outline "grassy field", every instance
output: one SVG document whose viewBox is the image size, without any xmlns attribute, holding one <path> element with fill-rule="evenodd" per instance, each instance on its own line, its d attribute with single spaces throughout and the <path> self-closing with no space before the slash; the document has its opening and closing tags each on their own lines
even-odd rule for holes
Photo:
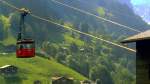
<svg viewBox="0 0 150 84">
<path fill-rule="evenodd" d="M 35 58 L 23 59 L 17 58 L 16 59 L 15 54 L 9 54 L 5 55 L 0 55 L 0 66 L 7 65 L 14 65 L 18 67 L 19 69 L 18 75 L 15 77 L 7 78 L 0 75 L 0 82 L 1 82 L 0 84 L 33 84 L 33 81 L 38 80 L 42 81 L 42 84 L 50 84 L 51 80 L 51 77 L 58 75 L 59 76 L 67 76 L 72 77 L 76 80 L 85 80 L 86 78 L 80 74 L 69 68 L 58 63 L 54 61 L 45 59 L 37 56 Z"/>
</svg>

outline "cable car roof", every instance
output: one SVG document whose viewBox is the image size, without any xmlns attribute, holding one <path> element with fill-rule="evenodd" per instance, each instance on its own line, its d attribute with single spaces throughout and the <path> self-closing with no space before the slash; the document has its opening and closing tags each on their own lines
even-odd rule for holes
<svg viewBox="0 0 150 84">
<path fill-rule="evenodd" d="M 32 39 L 25 39 L 17 41 L 17 44 L 28 43 L 34 43 L 34 40 Z"/>
</svg>

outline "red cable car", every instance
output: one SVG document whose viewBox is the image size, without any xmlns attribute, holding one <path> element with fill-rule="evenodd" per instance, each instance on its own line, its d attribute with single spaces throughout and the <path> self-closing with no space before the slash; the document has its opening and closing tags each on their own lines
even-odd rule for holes
<svg viewBox="0 0 150 84">
<path fill-rule="evenodd" d="M 34 40 L 30 39 L 24 39 L 26 40 L 17 41 L 17 48 L 16 53 L 18 58 L 28 58 L 36 56 L 35 55 L 35 47 L 34 43 L 35 45 Z"/>
<path fill-rule="evenodd" d="M 30 58 L 35 56 L 35 41 L 33 39 L 29 39 L 25 38 L 25 34 L 24 23 L 24 18 L 27 14 L 31 13 L 29 11 L 23 8 L 19 10 L 21 12 L 20 23 L 20 32 L 18 34 L 17 45 L 16 54 L 17 58 Z"/>
</svg>

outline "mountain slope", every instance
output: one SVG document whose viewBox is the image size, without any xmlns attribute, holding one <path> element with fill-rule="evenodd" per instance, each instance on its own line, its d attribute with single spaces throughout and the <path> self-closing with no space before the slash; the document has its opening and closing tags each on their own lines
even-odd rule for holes
<svg viewBox="0 0 150 84">
<path fill-rule="evenodd" d="M 12 84 L 16 83 L 14 84 L 31 84 L 34 82 L 32 81 L 38 80 L 42 81 L 42 84 L 46 84 L 50 82 L 52 80 L 50 80 L 52 76 L 65 76 L 72 77 L 76 80 L 82 80 L 87 79 L 81 75 L 73 70 L 53 61 L 41 58 L 42 57 L 38 57 L 27 59 L 19 59 L 15 57 L 15 54 L 9 54 L 7 55 L 0 55 L 0 66 L 6 65 L 10 65 L 9 64 L 17 66 L 19 69 L 18 76 L 16 77 L 14 77 L 8 80 L 8 79 L 1 76 L 0 77 L 1 84 Z M 13 83 L 12 83 L 11 82 L 13 79 Z"/>
<path fill-rule="evenodd" d="M 113 46 L 104 43 L 98 40 L 81 35 L 73 32 L 69 32 L 56 25 L 45 22 L 28 16 L 26 19 L 26 25 L 27 31 L 29 35 L 33 36 L 36 42 L 36 48 L 40 50 L 44 50 L 48 55 L 48 56 L 52 57 L 59 62 L 70 67 L 75 70 L 94 81 L 101 80 L 103 84 L 122 84 L 123 81 L 126 84 L 134 84 L 136 78 L 135 75 L 135 53 L 129 52 L 123 49 Z M 123 27 L 118 26 L 110 23 L 82 13 L 73 10 L 69 8 L 55 3 L 50 0 L 11 0 L 6 0 L 16 6 L 20 8 L 24 7 L 27 8 L 35 14 L 66 26 L 70 26 L 83 32 L 89 33 L 107 40 L 119 43 L 123 39 L 129 36 L 138 33 L 136 32 L 130 31 Z M 105 18 L 125 25 L 143 31 L 149 28 L 145 22 L 138 16 L 134 14 L 133 10 L 125 4 L 121 4 L 116 0 L 60 0 L 56 0 L 65 4 L 87 11 L 91 13 Z M 19 14 L 14 12 L 12 9 L 1 3 L 0 4 L 0 10 L 1 14 L 8 18 L 11 16 L 10 21 L 11 27 L 10 25 L 10 30 L 15 38 L 17 37 L 19 18 Z M 35 69 L 39 69 L 41 67 L 40 60 L 36 65 Z M 3 43 L 3 45 L 1 50 L 6 49 Z M 6 37 L 0 36 L 2 41 Z M 2 25 L 0 25 L 0 29 L 5 27 Z M 112 83 L 106 83 L 110 81 L 110 82 L 115 81 Z M 0 32 L 3 33 L 3 30 L 1 29 Z M 14 13 L 12 17 L 11 13 Z M 106 78 L 106 80 L 103 79 Z M 35 72 L 30 72 L 33 73 Z M 43 77 L 38 77 L 41 78 Z"/>
</svg>

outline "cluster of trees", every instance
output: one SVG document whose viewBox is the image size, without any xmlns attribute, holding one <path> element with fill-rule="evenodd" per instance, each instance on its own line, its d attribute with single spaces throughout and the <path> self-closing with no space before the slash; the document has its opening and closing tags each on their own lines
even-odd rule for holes
<svg viewBox="0 0 150 84">
<path fill-rule="evenodd" d="M 111 46 L 98 40 L 91 38 L 85 35 L 79 34 L 72 32 L 65 32 L 63 35 L 64 40 L 60 43 L 51 42 L 47 41 L 43 42 L 42 46 L 41 47 L 42 51 L 46 52 L 49 56 L 49 57 L 58 61 L 58 62 L 63 64 L 73 69 L 82 74 L 88 78 L 94 81 L 101 81 L 102 84 L 115 84 L 122 83 L 129 84 L 127 83 L 134 84 L 135 82 L 135 67 L 133 63 L 135 60 L 134 54 L 130 52 L 124 50 L 117 47 Z M 82 23 L 80 29 L 80 31 L 93 34 L 89 29 L 90 27 L 88 24 L 84 23 Z M 103 35 L 103 38 L 107 39 L 111 39 L 111 36 L 106 35 Z M 94 35 L 98 35 L 98 31 L 97 34 L 95 31 Z M 67 26 L 72 26 L 74 29 L 73 25 L 69 25 Z"/>
<path fill-rule="evenodd" d="M 78 42 L 74 42 L 74 41 L 68 43 L 68 39 L 64 40 L 62 43 L 44 42 L 42 46 L 41 47 L 42 50 L 47 53 L 51 57 L 49 58 L 53 58 L 59 62 L 73 69 L 82 74 L 88 78 L 94 81 L 101 81 L 102 84 L 116 84 L 121 83 L 130 84 L 135 83 L 135 73 L 132 72 L 135 72 L 135 67 L 134 64 L 132 64 L 132 61 L 134 61 L 134 56 L 132 59 L 131 56 L 128 60 L 127 56 L 129 56 L 128 53 L 126 55 L 126 51 L 122 50 L 122 51 L 120 51 L 121 49 L 120 48 L 116 48 L 99 41 L 100 40 L 93 39 L 83 35 L 75 34 L 80 37 L 74 37 L 74 34 L 69 34 L 73 32 L 67 32 L 65 36 L 71 37 L 69 38 L 77 39 L 84 42 L 83 45 L 78 45 Z M 114 51 L 114 49 L 117 50 L 122 53 L 117 56 L 116 55 L 117 52 Z M 134 67 L 133 67 L 129 69 L 127 68 L 131 65 L 134 66 Z M 130 53 L 130 54 L 134 55 L 131 53 Z M 127 57 L 122 57 L 125 56 Z"/>
</svg>

